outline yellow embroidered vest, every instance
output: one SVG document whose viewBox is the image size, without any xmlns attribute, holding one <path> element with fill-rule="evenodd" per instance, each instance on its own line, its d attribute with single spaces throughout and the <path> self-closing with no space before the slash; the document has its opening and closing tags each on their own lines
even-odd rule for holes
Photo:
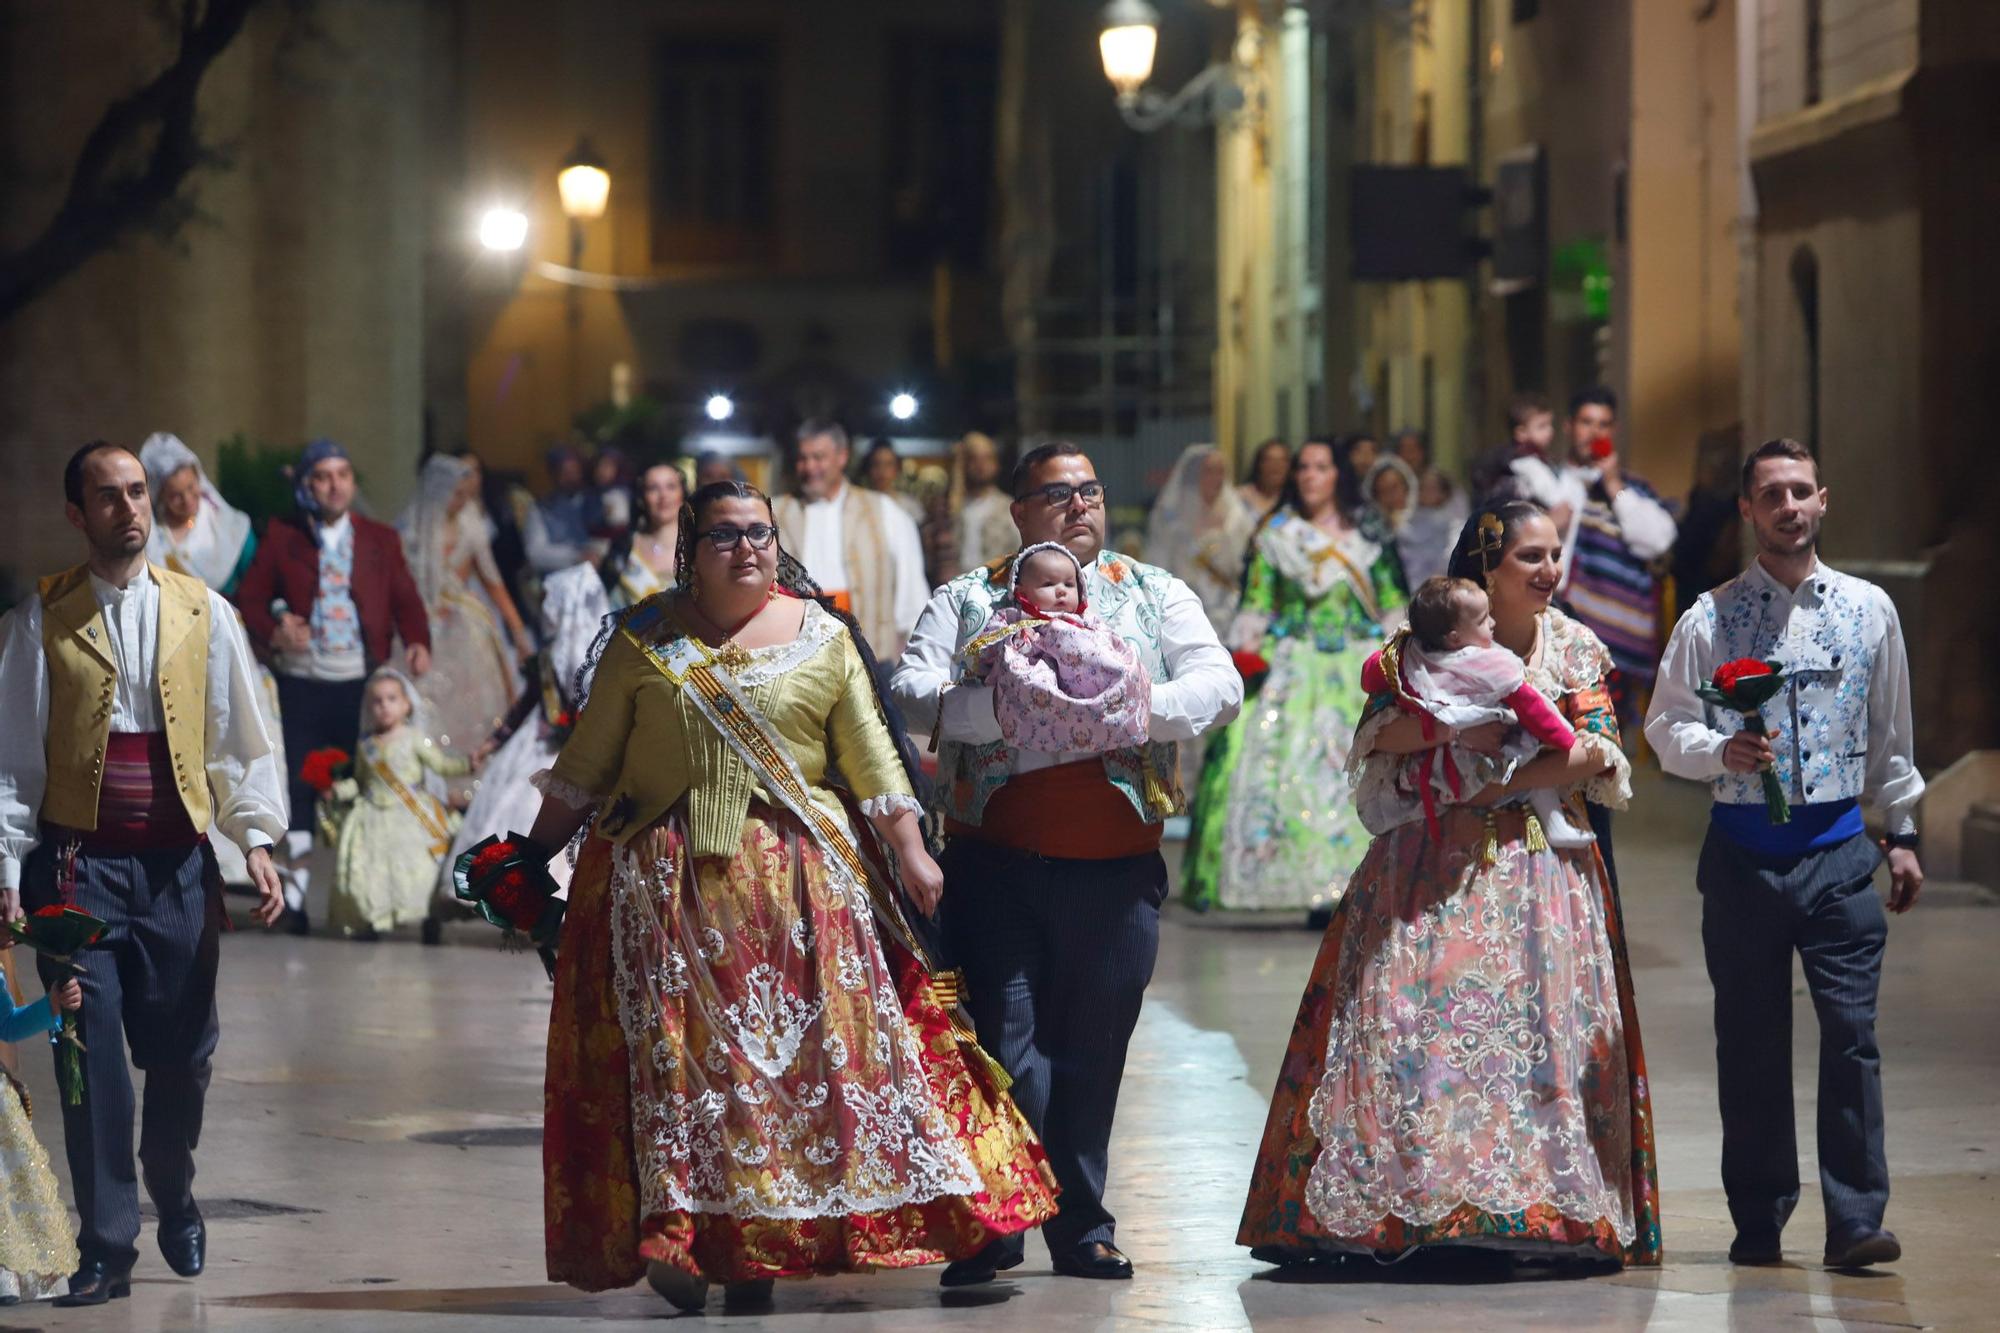
<svg viewBox="0 0 2000 1333">
<path fill-rule="evenodd" d="M 109 635 L 85 565 L 40 580 L 39 591 L 43 605 L 43 644 L 50 686 L 49 723 L 46 745 L 47 784 L 40 810 L 43 820 L 86 832 L 96 829 L 100 786 L 110 727 L 117 672 Z M 197 832 L 206 833 L 212 818 L 205 762 L 207 747 L 205 698 L 210 637 L 207 587 L 201 581 L 151 565 L 147 566 L 160 589 L 157 658 L 159 699 L 181 799 Z"/>
</svg>

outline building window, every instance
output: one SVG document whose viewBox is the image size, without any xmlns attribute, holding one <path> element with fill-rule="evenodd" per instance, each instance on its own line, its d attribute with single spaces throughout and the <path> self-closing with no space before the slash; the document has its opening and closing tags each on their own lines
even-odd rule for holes
<svg viewBox="0 0 2000 1333">
<path fill-rule="evenodd" d="M 659 263 L 752 263 L 769 260 L 775 248 L 774 200 L 770 184 L 777 172 L 776 115 L 776 42 L 765 36 L 670 35 L 659 42 L 655 59 L 655 97 L 650 174 L 653 259 Z"/>
<path fill-rule="evenodd" d="M 1819 273 L 1816 255 L 1810 247 L 1801 247 L 1794 255 L 1789 268 L 1798 319 L 1797 330 L 1800 355 L 1800 392 L 1802 412 L 1803 440 L 1816 459 L 1821 453 L 1822 393 L 1819 287 Z"/>
<path fill-rule="evenodd" d="M 943 259 L 962 271 L 978 271 L 986 265 L 993 196 L 998 53 L 991 35 L 902 32 L 890 39 L 888 94 L 888 263 L 896 271 L 924 271 Z"/>
<path fill-rule="evenodd" d="M 1804 106 L 1818 105 L 1822 99 L 1822 73 L 1824 53 L 1824 25 L 1823 0 L 1804 0 Z"/>
</svg>

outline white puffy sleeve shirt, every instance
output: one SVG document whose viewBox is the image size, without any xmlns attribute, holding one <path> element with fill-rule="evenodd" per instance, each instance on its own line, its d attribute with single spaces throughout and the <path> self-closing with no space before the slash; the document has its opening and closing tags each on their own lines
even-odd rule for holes
<svg viewBox="0 0 2000 1333">
<path fill-rule="evenodd" d="M 258 670 L 234 607 L 210 589 L 208 676 L 206 687 L 207 768 L 216 826 L 245 849 L 272 845 L 285 835 L 289 821 L 288 792 L 261 702 Z M 19 888 L 23 861 L 39 842 L 39 810 L 46 783 L 50 693 L 42 640 L 43 608 L 39 596 L 32 596 L 0 619 L 0 748 L 0 888 Z M 110 727 L 113 732 L 139 733 L 162 730 L 157 674 L 159 588 L 144 571 L 123 589 L 92 577 L 118 669 Z"/>
</svg>

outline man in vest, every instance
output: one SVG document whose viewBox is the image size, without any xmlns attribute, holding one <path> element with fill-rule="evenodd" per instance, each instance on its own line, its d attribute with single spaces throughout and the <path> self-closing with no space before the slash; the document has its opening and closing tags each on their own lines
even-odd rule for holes
<svg viewBox="0 0 2000 1333">
<path fill-rule="evenodd" d="M 306 898 L 316 795 L 298 771 L 307 755 L 325 747 L 356 754 L 364 688 L 370 671 L 390 660 L 397 637 L 402 640 L 410 673 L 420 676 L 429 671 L 429 615 L 406 561 L 401 537 L 395 529 L 353 512 L 356 488 L 352 463 L 339 443 L 322 439 L 307 445 L 294 470 L 296 515 L 271 519 L 235 599 L 251 638 L 268 649 L 278 692 L 283 742 L 293 770 L 288 776 L 292 824 L 285 846 L 286 929 L 295 934 L 307 934 Z"/>
<path fill-rule="evenodd" d="M 1827 1228 L 1825 1263 L 1834 1268 L 1862 1267 L 1899 1259 L 1900 1244 L 1882 1225 L 1889 1192 L 1876 1009 L 1887 922 L 1871 881 L 1887 852 L 1890 912 L 1908 911 L 1923 885 L 1913 813 L 1925 787 L 1915 765 L 1907 655 L 1896 609 L 1883 589 L 1823 565 L 1815 551 L 1827 499 L 1810 452 L 1793 440 L 1775 440 L 1758 447 L 1744 463 L 1738 512 L 1755 533 L 1758 556 L 1743 574 L 1697 599 L 1672 632 L 1654 693 L 1645 733 L 1669 774 L 1712 783 L 1714 804 L 1697 874 L 1706 960 L 1714 991 L 1724 1187 L 1737 1234 L 1728 1256 L 1739 1265 L 1780 1262 L 1780 1237 L 1800 1192 L 1791 1092 L 1792 954 L 1798 953 L 1819 1021 L 1818 1155 Z M 1701 701 L 1697 692 L 1723 664 L 1747 658 L 1778 662 L 1789 680 L 1762 713 L 1769 735 L 1744 730 L 1740 714 Z M 1791 803 L 1789 821 L 1771 822 L 1760 782 L 1772 769 Z M 1864 829 L 1862 803 L 1880 812 L 1886 832 L 1881 851 Z"/>
<path fill-rule="evenodd" d="M 1060 1214 L 1043 1228 L 1057 1273 L 1084 1278 L 1130 1278 L 1132 1265 L 1113 1245 L 1115 1220 L 1104 1202 L 1110 1135 L 1126 1052 L 1158 949 L 1159 908 L 1169 889 L 1159 848 L 1163 821 L 1183 809 L 1176 746 L 1232 719 L 1242 705 L 1242 681 L 1194 592 L 1165 571 L 1104 550 L 1105 492 L 1089 459 L 1072 444 L 1057 442 L 1027 452 L 1014 470 L 1012 515 L 1022 543 L 1061 542 L 1084 564 L 1088 606 L 1134 647 L 1152 682 L 1149 744 L 1076 762 L 1036 764 L 1002 742 L 991 687 L 961 685 L 965 647 L 1008 594 L 1011 555 L 958 577 L 935 592 L 919 619 L 891 689 L 913 728 L 940 742 L 939 799 L 951 839 L 944 855 L 944 930 L 967 982 L 967 999 L 982 1044 L 1011 1073 L 1013 1096 L 1044 1142 L 1061 1187 Z M 942 1282 L 955 1287 L 985 1281 L 1023 1259 L 1023 1238 L 1017 1234 L 947 1268 Z"/>
<path fill-rule="evenodd" d="M 773 503 L 773 519 L 814 580 L 857 621 L 880 661 L 890 662 L 901 654 L 912 626 L 923 609 L 927 592 L 921 538 L 915 523 L 888 495 L 852 486 L 845 477 L 850 455 L 848 432 L 834 421 L 807 421 L 797 430 L 794 469 L 800 496 L 781 496 Z"/>
<path fill-rule="evenodd" d="M 159 1217 L 158 1244 L 174 1272 L 193 1277 L 205 1266 L 205 1229 L 192 1193 L 193 1159 L 218 1031 L 214 996 L 222 909 L 220 876 L 206 837 L 212 823 L 244 849 L 262 923 L 274 922 L 284 903 L 268 850 L 287 828 L 287 796 L 261 706 L 258 672 L 237 618 L 225 600 L 198 581 L 146 563 L 152 516 L 144 469 L 127 450 L 97 441 L 76 452 L 65 469 L 66 516 L 90 544 L 87 562 L 41 581 L 38 592 L 0 621 L 0 801 L 0 909 L 10 918 L 56 904 L 72 905 L 108 923 L 86 955 L 79 1034 L 86 1049 L 81 1104 L 62 1106 L 65 1143 L 81 1224 L 81 1266 L 56 1305 L 91 1305 L 128 1294 L 140 1223 L 133 1161 L 134 1098 L 125 1052 L 146 1075 L 138 1166 Z"/>
</svg>

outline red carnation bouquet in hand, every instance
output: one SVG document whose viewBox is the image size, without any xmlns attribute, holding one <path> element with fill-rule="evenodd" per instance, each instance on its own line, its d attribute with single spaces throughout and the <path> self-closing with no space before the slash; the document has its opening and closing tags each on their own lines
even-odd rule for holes
<svg viewBox="0 0 2000 1333">
<path fill-rule="evenodd" d="M 306 755 L 300 769 L 301 780 L 322 795 L 329 793 L 337 780 L 352 775 L 352 756 L 339 747 L 327 747 L 312 751 Z"/>
<path fill-rule="evenodd" d="M 47 979 L 52 990 L 84 972 L 75 956 L 104 933 L 106 922 L 72 907 L 52 903 L 6 925 L 9 932 L 20 942 L 35 950 L 45 962 L 54 965 L 54 975 Z M 81 1106 L 84 1092 L 84 1073 L 81 1057 L 85 1048 L 78 1035 L 76 1012 L 65 1012 L 57 1039 L 62 1048 L 59 1054 L 59 1079 L 68 1105 Z"/>
<path fill-rule="evenodd" d="M 1697 693 L 1707 703 L 1742 714 L 1745 732 L 1759 736 L 1769 735 L 1760 711 L 1789 681 L 1779 663 L 1743 657 L 1717 667 L 1709 685 L 1702 687 Z M 1791 817 L 1786 793 L 1771 767 L 1767 766 L 1761 771 L 1768 818 L 1772 824 L 1788 823 Z"/>
<path fill-rule="evenodd" d="M 556 945 L 566 904 L 555 896 L 559 889 L 546 868 L 552 854 L 526 835 L 489 836 L 458 856 L 452 874 L 455 896 L 475 908 L 489 922 L 503 929 L 507 943 L 526 935 L 534 944 L 550 976 L 554 978 Z"/>
<path fill-rule="evenodd" d="M 1255 684 L 1270 671 L 1270 664 L 1261 654 L 1251 649 L 1237 649 L 1231 653 L 1232 663 L 1247 684 Z"/>
</svg>

